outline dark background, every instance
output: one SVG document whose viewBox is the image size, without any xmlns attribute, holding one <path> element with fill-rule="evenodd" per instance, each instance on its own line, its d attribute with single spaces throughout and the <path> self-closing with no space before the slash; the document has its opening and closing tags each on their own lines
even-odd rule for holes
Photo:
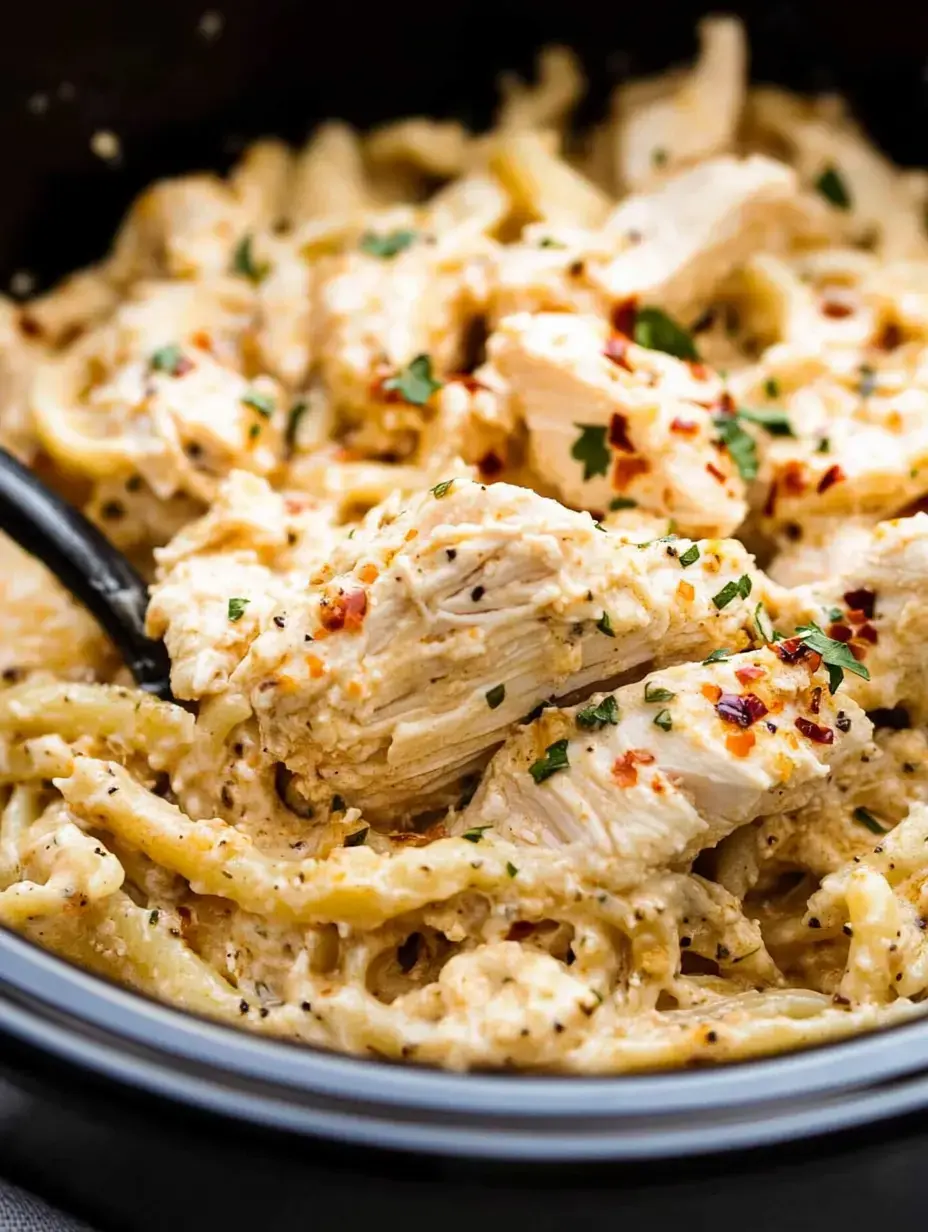
<svg viewBox="0 0 928 1232">
<path fill-rule="evenodd" d="M 494 73 L 501 67 L 529 68 L 533 48 L 549 40 L 567 40 L 583 53 L 593 84 L 591 115 L 617 79 L 660 68 L 693 52 L 692 27 L 704 4 L 570 0 L 566 3 L 304 3 L 282 0 L 224 3 L 29 0 L 3 9 L 0 27 L 0 146 L 6 154 L 0 200 L 0 289 L 22 268 L 46 282 L 103 253 L 127 202 L 150 178 L 187 169 L 227 165 L 248 138 L 267 132 L 300 139 L 314 119 L 337 115 L 364 124 L 412 111 L 459 115 L 480 126 L 489 120 Z M 519 1228 L 528 1218 L 534 1231 L 677 1225 L 700 1228 L 734 1220 L 754 1230 L 832 1228 L 922 1218 L 928 1198 L 928 1120 L 920 1118 L 847 1138 L 693 1164 L 530 1171 L 405 1158 L 236 1131 L 203 1117 L 121 1097 L 0 1040 L 0 1171 L 108 1229 L 351 1228 L 385 1220 L 412 1228 Z M 928 163 L 928 6 L 921 0 L 874 3 L 774 2 L 737 6 L 750 25 L 754 76 L 807 89 L 841 88 L 875 135 L 903 163 Z M 90 136 L 102 128 L 118 134 L 124 152 L 118 167 L 104 163 L 90 151 Z M 222 33 L 211 41 L 197 31 L 202 12 L 212 6 L 224 16 Z"/>
</svg>

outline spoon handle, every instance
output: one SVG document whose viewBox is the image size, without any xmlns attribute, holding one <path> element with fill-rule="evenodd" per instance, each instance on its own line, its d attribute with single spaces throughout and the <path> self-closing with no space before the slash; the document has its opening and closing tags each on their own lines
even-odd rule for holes
<svg viewBox="0 0 928 1232">
<path fill-rule="evenodd" d="M 48 567 L 61 583 L 91 612 L 119 650 L 140 688 L 169 700 L 169 660 L 163 643 L 147 637 L 144 627 L 148 595 L 146 583 L 126 559 L 89 520 L 52 491 L 5 449 L 0 448 L 0 529 Z"/>
</svg>

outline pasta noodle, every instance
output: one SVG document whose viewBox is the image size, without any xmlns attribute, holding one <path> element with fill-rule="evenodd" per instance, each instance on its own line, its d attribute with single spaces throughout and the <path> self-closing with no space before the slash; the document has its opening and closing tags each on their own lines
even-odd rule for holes
<svg viewBox="0 0 928 1232">
<path fill-rule="evenodd" d="M 456 120 L 405 117 L 365 133 L 337 120 L 320 125 L 300 150 L 261 140 L 231 170 L 155 183 L 132 207 L 107 257 L 22 306 L 1 306 L 0 439 L 90 516 L 151 580 L 148 629 L 167 643 L 175 704 L 136 690 L 98 628 L 35 562 L 4 541 L 0 725 L 0 922 L 73 962 L 189 1011 L 318 1047 L 444 1066 L 610 1074 L 741 1058 L 819 1043 L 914 1017 L 928 996 L 928 787 L 924 649 L 928 632 L 928 262 L 923 213 L 928 172 L 900 170 L 870 144 L 839 98 L 806 99 L 748 82 L 745 32 L 733 17 L 702 22 L 697 64 L 617 88 L 607 113 L 582 140 L 567 128 L 585 89 L 578 61 L 565 47 L 542 50 L 534 83 L 504 76 L 493 130 L 477 135 Z"/>
</svg>

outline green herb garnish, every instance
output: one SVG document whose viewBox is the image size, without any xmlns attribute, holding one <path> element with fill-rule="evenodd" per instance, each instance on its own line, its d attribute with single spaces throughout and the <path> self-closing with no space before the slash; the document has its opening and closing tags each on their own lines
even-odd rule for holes
<svg viewBox="0 0 928 1232">
<path fill-rule="evenodd" d="M 830 452 L 830 438 L 826 437 L 822 437 L 817 447 L 816 452 L 820 454 L 826 454 Z"/>
<path fill-rule="evenodd" d="M 683 360 L 698 361 L 699 355 L 691 335 L 688 331 L 659 308 L 653 307 L 643 307 L 638 310 L 635 320 L 633 337 L 636 343 L 645 348 L 662 351 Z"/>
<path fill-rule="evenodd" d="M 228 600 L 227 616 L 229 620 L 233 622 L 240 620 L 244 614 L 246 608 L 250 602 L 247 598 L 233 597 Z"/>
<path fill-rule="evenodd" d="M 669 701 L 675 697 L 675 693 L 663 687 L 646 683 L 644 687 L 644 699 L 646 703 L 656 703 Z"/>
<path fill-rule="evenodd" d="M 529 772 L 536 784 L 540 784 L 559 771 L 569 768 L 568 750 L 568 739 L 561 739 L 553 743 L 546 748 L 544 756 L 536 760 L 529 768 Z"/>
<path fill-rule="evenodd" d="M 829 637 L 817 624 L 812 624 L 796 628 L 796 635 L 812 650 L 820 655 L 829 675 L 829 689 L 833 695 L 842 682 L 845 669 L 866 680 L 870 679 L 869 671 L 864 665 L 856 660 L 848 645 Z"/>
<path fill-rule="evenodd" d="M 441 481 L 429 490 L 432 495 L 437 499 L 441 499 L 445 497 L 451 489 L 454 480 Z"/>
<path fill-rule="evenodd" d="M 764 387 L 765 395 L 769 398 L 773 399 L 779 397 L 781 393 L 779 382 L 775 377 L 769 377 L 765 382 Z"/>
<path fill-rule="evenodd" d="M 855 821 L 863 825 L 872 833 L 878 835 L 884 835 L 887 831 L 879 822 L 875 816 L 867 809 L 863 807 L 856 807 L 853 812 L 853 817 Z"/>
<path fill-rule="evenodd" d="M 505 684 L 500 684 L 487 691 L 485 695 L 486 701 L 490 709 L 493 710 L 499 707 L 505 698 L 506 691 Z"/>
<path fill-rule="evenodd" d="M 404 229 L 399 229 L 388 233 L 381 235 L 370 232 L 365 233 L 360 240 L 360 249 L 369 255 L 383 259 L 391 259 L 411 245 L 415 241 L 416 232 Z"/>
<path fill-rule="evenodd" d="M 579 428 L 581 433 L 571 448 L 571 457 L 584 465 L 583 481 L 587 482 L 593 477 L 607 474 L 611 456 L 610 451 L 606 444 L 607 427 L 575 423 L 575 427 Z"/>
<path fill-rule="evenodd" d="M 737 415 L 718 414 L 713 417 L 713 422 L 723 443 L 736 466 L 744 482 L 749 482 L 755 478 L 758 472 L 758 462 L 756 446 L 754 438 L 741 427 Z"/>
<path fill-rule="evenodd" d="M 260 284 L 269 273 L 271 268 L 270 263 L 265 261 L 259 262 L 255 261 L 252 250 L 253 236 L 247 233 L 241 240 L 234 251 L 232 265 L 233 272 L 246 278 L 256 285 Z"/>
<path fill-rule="evenodd" d="M 506 868 L 507 875 L 511 878 L 515 878 L 519 871 L 518 867 L 514 865 L 511 861 L 507 861 Z"/>
<path fill-rule="evenodd" d="M 285 444 L 289 454 L 294 450 L 299 426 L 305 413 L 310 409 L 307 401 L 298 401 L 291 409 L 288 416 L 287 426 L 285 432 Z"/>
<path fill-rule="evenodd" d="M 433 394 L 442 387 L 442 383 L 434 379 L 430 357 L 426 354 L 420 354 L 394 376 L 384 382 L 383 388 L 388 391 L 396 390 L 406 402 L 415 405 L 425 405 Z"/>
<path fill-rule="evenodd" d="M 245 405 L 253 409 L 265 418 L 270 418 L 274 412 L 275 406 L 274 399 L 270 396 L 252 389 L 246 392 L 241 398 L 241 402 Z"/>
<path fill-rule="evenodd" d="M 652 165 L 656 168 L 660 168 L 666 165 L 669 156 L 667 150 L 662 147 L 655 147 L 651 153 L 651 159 Z"/>
<path fill-rule="evenodd" d="M 150 366 L 153 370 L 160 371 L 172 376 L 177 375 L 186 362 L 180 347 L 176 344 L 168 344 L 156 350 L 152 355 L 150 361 Z"/>
<path fill-rule="evenodd" d="M 834 166 L 829 166 L 821 174 L 815 182 L 815 186 L 818 192 L 837 208 L 844 210 L 850 209 L 852 204 L 851 196 L 843 178 Z"/>
<path fill-rule="evenodd" d="M 717 648 L 710 653 L 702 662 L 703 666 L 727 660 L 728 658 L 732 657 L 735 652 L 726 648 Z"/>
<path fill-rule="evenodd" d="M 774 641 L 775 633 L 772 623 L 768 615 L 762 602 L 757 604 L 754 615 L 754 621 L 758 634 L 764 642 L 770 643 Z"/>
<path fill-rule="evenodd" d="M 596 706 L 589 706 L 576 713 L 575 720 L 578 727 L 588 730 L 594 730 L 610 725 L 618 725 L 620 714 L 618 705 L 614 696 L 608 695 Z"/>
<path fill-rule="evenodd" d="M 471 828 L 463 832 L 462 836 L 465 840 L 475 844 L 481 841 L 485 831 L 492 829 L 492 825 L 484 825 Z"/>
<path fill-rule="evenodd" d="M 663 709 L 654 717 L 653 724 L 665 731 L 670 731 L 673 727 L 671 712 L 667 709 Z"/>
<path fill-rule="evenodd" d="M 737 413 L 738 417 L 761 427 L 772 436 L 780 436 L 791 437 L 795 435 L 790 421 L 785 412 L 779 409 L 771 409 L 739 407 Z"/>
<path fill-rule="evenodd" d="M 610 614 L 605 609 L 596 626 L 599 631 L 610 637 L 615 637 L 615 632 L 611 620 Z"/>
<path fill-rule="evenodd" d="M 680 564 L 683 568 L 687 568 L 698 561 L 700 557 L 700 551 L 697 544 L 693 544 L 690 548 L 680 555 L 678 559 Z"/>
<path fill-rule="evenodd" d="M 610 511 L 616 511 L 625 510 L 637 507 L 638 502 L 631 498 L 619 496 L 614 498 L 610 501 L 609 508 Z"/>
<path fill-rule="evenodd" d="M 541 238 L 538 245 L 540 248 L 555 249 L 563 249 L 567 246 L 563 243 L 550 236 L 546 236 Z"/>
<path fill-rule="evenodd" d="M 752 581 L 749 575 L 744 574 L 736 581 L 729 581 L 711 600 L 718 610 L 724 609 L 735 597 L 748 598 L 752 589 Z"/>
</svg>

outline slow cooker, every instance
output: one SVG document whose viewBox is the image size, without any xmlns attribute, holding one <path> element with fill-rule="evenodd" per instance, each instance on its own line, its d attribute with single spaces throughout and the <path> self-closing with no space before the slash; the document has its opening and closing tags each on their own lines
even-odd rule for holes
<svg viewBox="0 0 928 1232">
<path fill-rule="evenodd" d="M 928 1020 L 813 1050 L 721 1068 L 606 1079 L 444 1073 L 334 1055 L 260 1039 L 182 1014 L 75 969 L 17 937 L 0 931 L 0 1172 L 104 1229 L 337 1227 L 395 1218 L 412 1227 L 506 1226 L 529 1217 L 537 1228 L 597 1228 L 644 1219 L 706 1226 L 735 1218 L 757 1227 L 832 1227 L 920 1214 L 928 1189 L 922 1157 L 928 1143 Z M 207 4 L 165 0 L 155 8 L 103 0 L 86 6 L 63 0 L 5 13 L 0 52 L 0 122 L 9 171 L 0 200 L 0 285 L 26 269 L 41 288 L 102 252 L 131 196 L 158 175 L 228 164 L 249 139 L 270 132 L 297 140 L 315 120 L 337 115 L 363 125 L 406 113 L 456 115 L 478 126 L 489 120 L 494 75 L 502 66 L 528 69 L 534 49 L 550 40 L 570 43 L 583 55 L 592 83 L 590 115 L 618 78 L 654 71 L 691 55 L 699 3 L 479 2 L 452 5 L 320 6 L 285 0 Z M 735 6 L 749 25 L 754 77 L 808 90 L 841 89 L 880 144 L 902 163 L 928 165 L 928 8 L 903 1 L 771 3 Z M 122 156 L 105 162 L 93 154 L 89 138 L 100 129 L 117 133 Z"/>
</svg>

